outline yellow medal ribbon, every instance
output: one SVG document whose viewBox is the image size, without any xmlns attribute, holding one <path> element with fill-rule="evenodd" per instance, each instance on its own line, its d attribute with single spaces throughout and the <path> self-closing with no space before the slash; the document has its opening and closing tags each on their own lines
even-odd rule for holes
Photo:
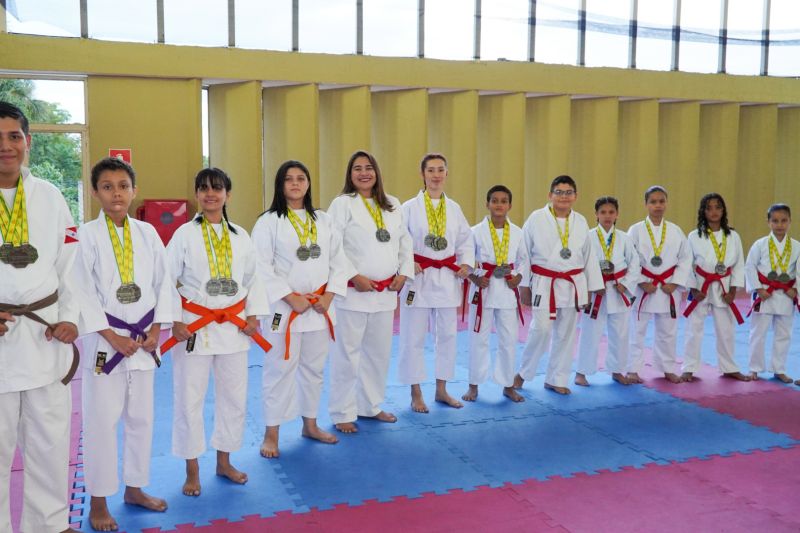
<svg viewBox="0 0 800 533">
<path fill-rule="evenodd" d="M 305 221 L 302 221 L 298 215 L 291 209 L 288 209 L 288 218 L 296 232 L 301 246 L 305 246 L 310 236 L 311 246 L 317 243 L 317 234 L 316 225 L 311 216 L 307 212 Z"/>
<path fill-rule="evenodd" d="M 375 222 L 378 229 L 385 229 L 385 225 L 383 221 L 381 208 L 376 203 L 374 209 L 367 198 L 361 195 L 362 200 L 370 215 Z"/>
<path fill-rule="evenodd" d="M 25 196 L 22 177 L 20 176 L 16 189 L 17 189 L 14 204 L 10 211 L 2 194 L 0 194 L 0 202 L 3 208 L 0 212 L 0 230 L 2 234 L 4 242 L 16 246 L 27 243 L 29 238 Z"/>
<path fill-rule="evenodd" d="M 424 193 L 424 200 L 428 225 L 428 232 L 438 237 L 443 237 L 446 231 L 446 198 L 444 193 L 442 193 L 438 207 L 434 210 L 432 201 L 427 190 Z"/>
<path fill-rule="evenodd" d="M 610 262 L 613 255 L 613 251 L 615 243 L 615 228 L 612 226 L 609 242 L 607 245 L 605 240 L 602 236 L 601 227 L 598 225 L 596 233 L 606 260 Z"/>
<path fill-rule="evenodd" d="M 666 237 L 667 228 L 666 221 L 662 220 L 662 229 L 660 243 L 656 246 L 654 234 L 651 226 L 648 219 L 646 217 L 645 221 L 645 225 L 654 251 L 654 256 L 659 257 L 661 256 L 661 252 L 664 246 Z"/>
<path fill-rule="evenodd" d="M 112 219 L 106 213 L 105 218 L 122 286 L 134 283 L 133 248 L 129 222 L 126 215 L 123 225 L 123 241 L 121 242 Z"/>
<path fill-rule="evenodd" d="M 218 278 L 231 279 L 232 256 L 232 252 L 229 229 L 224 219 L 222 222 L 222 237 L 221 240 L 204 216 L 202 222 L 202 227 L 204 234 L 204 240 L 210 272 L 212 279 Z"/>
<path fill-rule="evenodd" d="M 549 206 L 549 210 L 554 218 L 559 236 L 562 245 L 562 249 L 568 249 L 569 235 L 569 214 L 565 219 L 565 225 L 563 233 L 558 222 L 558 219 L 554 210 L 552 206 Z"/>
<path fill-rule="evenodd" d="M 727 242 L 727 237 L 724 231 L 722 233 L 722 245 L 720 246 L 715 237 L 714 232 L 709 230 L 707 233 L 712 244 L 718 264 L 723 264 L 726 256 Z"/>
<path fill-rule="evenodd" d="M 510 235 L 510 226 L 508 221 L 506 220 L 504 224 L 503 231 L 502 241 L 498 238 L 496 228 L 489 217 L 486 218 L 489 228 L 489 232 L 491 236 L 495 258 L 495 264 L 499 266 L 508 264 L 508 254 Z"/>
<path fill-rule="evenodd" d="M 777 272 L 779 267 L 783 273 L 788 273 L 789 262 L 792 250 L 791 239 L 785 236 L 786 243 L 782 254 L 779 254 L 774 239 L 770 236 L 769 245 L 769 253 L 771 268 L 772 271 Z"/>
</svg>

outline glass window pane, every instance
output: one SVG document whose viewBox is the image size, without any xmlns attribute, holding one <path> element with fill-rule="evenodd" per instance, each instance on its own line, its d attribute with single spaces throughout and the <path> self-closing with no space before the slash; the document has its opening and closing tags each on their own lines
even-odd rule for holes
<svg viewBox="0 0 800 533">
<path fill-rule="evenodd" d="M 40 80 L 5 78 L 0 78 L 0 100 L 7 101 L 20 107 L 32 123 L 59 124 L 85 124 L 85 117 L 84 82 L 79 80 Z"/>
<path fill-rule="evenodd" d="M 205 46 L 228 46 L 228 19 L 227 0 L 164 0 L 164 22 L 165 42 L 172 44 L 179 44 Z"/>
<path fill-rule="evenodd" d="M 10 2 L 5 2 L 7 13 L 7 30 L 11 33 L 21 33 L 50 36 L 80 37 L 80 5 L 79 0 L 17 0 Z"/>
<path fill-rule="evenodd" d="M 314 52 L 348 54 L 355 53 L 356 43 L 356 0 L 301 0 L 299 8 L 299 49 L 304 52 Z"/>
<path fill-rule="evenodd" d="M 763 0 L 729 0 L 728 17 L 728 42 L 726 54 L 726 72 L 733 74 L 758 75 L 760 71 L 761 55 L 761 42 L 763 18 Z"/>
<path fill-rule="evenodd" d="M 368 55 L 411 57 L 417 56 L 418 22 L 418 0 L 364 0 L 363 4 L 364 24 L 364 53 Z"/>
<path fill-rule="evenodd" d="M 155 0 L 88 0 L 87 7 L 89 37 L 93 38 L 118 41 L 157 42 L 157 16 Z"/>
<path fill-rule="evenodd" d="M 488 60 L 504 59 L 524 61 L 528 60 L 528 39 L 529 27 L 528 23 L 529 11 L 529 0 L 495 0 L 482 3 L 481 24 L 481 59 Z"/>
<path fill-rule="evenodd" d="M 671 69 L 672 43 L 672 32 L 674 0 L 639 0 L 637 18 L 636 68 L 641 69 L 667 71 Z"/>
<path fill-rule="evenodd" d="M 256 49 L 280 50 L 284 51 L 291 50 L 292 44 L 292 0 L 236 0 L 235 7 L 235 43 L 237 47 Z"/>
<path fill-rule="evenodd" d="M 718 71 L 719 57 L 719 28 L 721 9 L 720 0 L 703 0 L 705 1 L 681 2 L 681 28 L 679 62 L 680 71 L 711 73 Z"/>
<path fill-rule="evenodd" d="M 631 0 L 587 0 L 587 23 L 585 61 L 586 66 L 603 66 L 624 68 L 628 66 L 629 27 L 631 4 Z"/>
<path fill-rule="evenodd" d="M 574 66 L 577 62 L 577 42 L 578 0 L 548 0 L 544 2 L 537 2 L 536 12 L 535 57 L 536 62 L 570 64 Z"/>
<path fill-rule="evenodd" d="M 209 159 L 210 150 L 209 131 L 210 124 L 209 121 L 208 100 L 209 92 L 208 88 L 203 88 L 201 95 L 201 112 L 202 134 L 203 167 L 208 167 L 210 162 Z"/>
<path fill-rule="evenodd" d="M 33 132 L 32 136 L 31 149 L 29 156 L 29 167 L 34 175 L 52 183 L 61 191 L 65 198 L 76 223 L 81 223 L 83 219 L 82 190 L 82 178 L 83 172 L 81 142 L 81 135 L 77 133 L 45 133 Z"/>
<path fill-rule="evenodd" d="M 770 15 L 770 42 L 768 72 L 770 75 L 783 76 L 800 76 L 800 4 L 795 0 L 771 0 Z"/>
<path fill-rule="evenodd" d="M 424 51 L 425 57 L 440 59 L 467 60 L 472 59 L 474 54 L 474 0 L 425 0 L 425 34 Z"/>
</svg>

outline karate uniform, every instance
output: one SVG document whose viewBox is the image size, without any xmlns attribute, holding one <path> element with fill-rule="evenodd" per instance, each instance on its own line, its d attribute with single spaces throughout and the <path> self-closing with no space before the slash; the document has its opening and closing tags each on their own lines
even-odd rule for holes
<svg viewBox="0 0 800 533">
<path fill-rule="evenodd" d="M 91 496 L 104 497 L 116 494 L 119 484 L 118 474 L 117 425 L 121 418 L 124 425 L 123 480 L 126 486 L 142 488 L 149 483 L 153 422 L 153 382 L 156 363 L 151 354 L 140 349 L 130 357 L 126 357 L 108 374 L 95 371 L 99 354 L 105 354 L 108 363 L 117 351 L 97 332 L 82 337 L 82 385 L 84 478 L 87 491 Z M 104 212 L 98 218 L 83 225 L 78 232 L 80 243 L 75 269 L 83 278 L 81 285 L 87 288 L 91 298 L 89 305 L 82 309 L 81 321 L 102 321 L 104 330 L 109 327 L 105 312 L 129 324 L 137 324 L 153 309 L 153 321 L 141 325 L 146 333 L 154 322 L 166 329 L 171 327 L 178 295 L 169 273 L 165 248 L 155 229 L 149 224 L 128 217 L 133 254 L 134 282 L 141 288 L 141 298 L 136 302 L 121 304 L 116 297 L 116 291 L 122 284 Z M 130 338 L 131 331 L 113 327 L 116 334 Z M 124 246 L 123 228 L 115 227 L 120 244 Z"/>
<path fill-rule="evenodd" d="M 597 372 L 599 347 L 602 334 L 606 332 L 608 342 L 605 363 L 605 369 L 609 374 L 624 373 L 627 367 L 629 350 L 629 317 L 632 295 L 640 281 L 640 267 L 638 254 L 631 240 L 625 232 L 614 228 L 614 246 L 610 261 L 614 264 L 615 276 L 626 270 L 624 275 L 615 281 L 604 281 L 605 293 L 601 298 L 600 307 L 584 314 L 581 319 L 578 363 L 576 371 L 584 375 L 593 375 Z M 608 244 L 609 233 L 599 226 L 590 231 L 588 236 L 595 259 L 598 263 L 606 259 L 597 234 Z M 626 290 L 627 303 L 617 289 L 616 284 L 622 285 Z M 591 305 L 596 301 L 596 296 L 590 295 Z M 596 318 L 591 317 L 596 311 Z"/>
<path fill-rule="evenodd" d="M 48 342 L 45 338 L 45 326 L 19 315 L 14 322 L 6 322 L 8 330 L 0 339 L 0 446 L 0 531 L 11 531 L 9 494 L 10 486 L 10 470 L 16 446 L 20 445 L 24 460 L 24 486 L 21 531 L 33 533 L 61 531 L 69 526 L 67 499 L 71 402 L 70 387 L 60 383 L 69 370 L 73 357 L 72 346 L 54 340 Z M 70 277 L 76 247 L 75 226 L 64 198 L 55 186 L 32 175 L 24 166 L 22 172 L 30 242 L 38 251 L 38 260 L 22 269 L 0 262 L 0 302 L 15 305 L 32 304 L 58 291 L 58 302 L 35 313 L 51 324 L 64 321 L 78 325 L 80 300 L 74 292 Z M 13 209 L 14 189 L 0 189 L 9 210 Z"/>
<path fill-rule="evenodd" d="M 336 338 L 331 358 L 331 376 L 329 410 L 333 423 L 354 422 L 358 416 L 372 417 L 381 412 L 380 404 L 384 401 L 386 382 L 391 352 L 394 311 L 397 306 L 397 292 L 385 288 L 380 291 L 360 292 L 351 286 L 344 297 L 335 298 L 337 319 Z M 376 239 L 377 226 L 358 193 L 351 195 L 341 195 L 333 200 L 328 213 L 343 239 L 343 250 L 349 261 L 360 274 L 376 282 L 392 279 L 398 273 L 413 281 L 414 267 L 411 239 L 403 219 L 399 201 L 393 197 L 387 197 L 394 210 L 381 212 L 384 225 L 390 235 L 390 241 L 383 243 Z"/>
<path fill-rule="evenodd" d="M 497 333 L 497 351 L 491 370 L 491 381 L 503 387 L 509 387 L 513 385 L 520 320 L 517 293 L 509 287 L 505 278 L 497 278 L 490 274 L 488 287 L 480 291 L 482 312 L 481 321 L 477 322 L 478 304 L 470 305 L 468 325 L 470 332 L 469 384 L 478 385 L 485 383 L 490 373 L 489 335 L 494 325 Z M 485 217 L 480 223 L 472 227 L 476 259 L 478 265 L 487 264 L 496 265 L 497 261 L 490 231 L 495 230 L 498 243 L 502 243 L 504 229 L 489 228 L 489 218 Z M 509 275 L 516 276 L 519 272 L 525 278 L 530 261 L 522 237 L 522 229 L 509 221 L 509 235 L 507 264 L 515 264 Z M 479 289 L 477 285 L 471 283 L 468 302 L 475 302 Z M 478 277 L 486 276 L 487 269 L 477 268 L 472 272 Z"/>
<path fill-rule="evenodd" d="M 684 352 L 683 372 L 696 373 L 700 368 L 702 339 L 704 335 L 704 324 L 706 316 L 710 314 L 713 318 L 716 340 L 716 348 L 719 370 L 723 373 L 734 373 L 740 371 L 734 360 L 734 343 L 736 320 L 731 308 L 723 299 L 723 285 L 725 292 L 729 292 L 731 287 L 744 287 L 744 258 L 740 236 L 732 229 L 728 236 L 723 264 L 731 269 L 730 275 L 726 276 L 719 282 L 713 282 L 707 288 L 707 295 L 691 312 L 687 318 L 686 331 L 686 344 Z M 693 268 L 698 268 L 707 273 L 713 274 L 718 261 L 711 239 L 705 235 L 701 237 L 696 230 L 688 235 L 688 245 L 693 258 Z M 688 288 L 701 290 L 704 283 L 704 276 L 693 269 L 687 279 Z M 714 233 L 718 246 L 722 246 L 723 232 L 721 230 Z"/>
<path fill-rule="evenodd" d="M 426 380 L 424 349 L 429 323 L 434 337 L 436 358 L 435 367 L 435 379 L 446 380 L 454 379 L 456 354 L 457 310 L 463 299 L 462 282 L 451 269 L 428 267 L 415 277 L 412 283 L 406 283 L 400 294 L 400 351 L 398 359 L 398 375 L 400 383 L 408 385 L 418 384 Z M 415 197 L 405 202 L 402 207 L 405 220 L 412 240 L 414 253 L 436 260 L 442 260 L 455 255 L 455 266 L 465 264 L 474 265 L 474 245 L 471 230 L 459 205 L 445 195 L 446 207 L 446 227 L 444 236 L 447 240 L 447 248 L 438 252 L 424 245 L 424 239 L 429 232 L 423 190 Z M 441 199 L 431 199 L 435 211 Z"/>
<path fill-rule="evenodd" d="M 331 305 L 326 316 L 310 308 L 295 317 L 289 329 L 289 322 L 294 310 L 282 298 L 292 293 L 301 294 L 330 292 L 343 297 L 347 292 L 347 281 L 356 273 L 344 253 L 341 234 L 333 225 L 331 218 L 321 210 L 316 210 L 317 243 L 321 250 L 320 257 L 302 261 L 295 255 L 300 243 L 296 232 L 287 216 L 279 216 L 273 212 L 267 212 L 258 219 L 253 230 L 253 237 L 257 252 L 259 277 L 263 280 L 272 310 L 262 323 L 262 329 L 273 348 L 265 357 L 262 382 L 265 426 L 278 426 L 298 417 L 317 418 L 323 383 L 323 371 L 330 344 L 331 326 L 337 324 L 335 306 Z M 306 210 L 295 210 L 301 220 L 306 220 Z M 287 341 L 289 341 L 289 357 L 285 357 Z"/>
<path fill-rule="evenodd" d="M 786 374 L 786 362 L 792 338 L 792 327 L 796 305 L 783 290 L 775 290 L 769 298 L 759 304 L 750 317 L 750 334 L 749 338 L 750 356 L 750 372 L 765 372 L 765 353 L 766 335 L 771 325 L 774 331 L 770 371 L 777 374 Z M 747 256 L 745 268 L 746 290 L 751 293 L 754 302 L 758 295 L 756 291 L 760 288 L 766 289 L 767 285 L 759 281 L 759 273 L 766 277 L 772 269 L 769 253 L 769 239 L 773 239 L 779 256 L 784 252 L 787 236 L 779 243 L 771 232 L 769 236 L 760 238 L 752 245 Z M 794 288 L 798 287 L 798 261 L 800 257 L 800 242 L 791 238 L 792 249 L 788 265 L 787 273 L 795 283 Z M 783 272 L 778 268 L 777 273 Z"/>
<path fill-rule="evenodd" d="M 576 338 L 576 330 L 579 308 L 588 304 L 588 293 L 603 288 L 603 282 L 601 272 L 589 239 L 589 228 L 585 218 L 572 210 L 569 215 L 569 236 L 568 245 L 572 255 L 567 259 L 560 257 L 562 245 L 556 223 L 564 233 L 566 219 L 555 220 L 548 205 L 531 213 L 523 227 L 524 242 L 530 258 L 529 274 L 524 277 L 523 284 L 530 287 L 532 294 L 532 322 L 523 352 L 519 374 L 526 381 L 534 379 L 541 356 L 549 349 L 549 359 L 544 383 L 559 387 L 566 387 L 571 369 Z M 576 270 L 581 271 L 571 276 L 573 282 L 531 272 L 534 266 L 561 273 Z M 555 300 L 555 320 L 551 319 L 550 299 L 552 290 Z"/>
<path fill-rule="evenodd" d="M 660 285 L 655 292 L 646 296 L 643 290 L 637 286 L 636 293 L 637 303 L 632 311 L 632 336 L 628 372 L 639 373 L 642 369 L 644 362 L 644 339 L 650 318 L 654 319 L 654 363 L 658 371 L 664 373 L 676 373 L 676 363 L 677 318 L 672 318 L 670 311 L 670 296 L 662 291 Z M 652 281 L 645 274 L 646 270 L 658 276 L 675 266 L 675 271 L 667 281 L 685 289 L 691 272 L 692 264 L 692 254 L 684 233 L 678 226 L 663 219 L 659 227 L 650 223 L 657 247 L 661 241 L 661 233 L 666 223 L 667 233 L 661 254 L 662 264 L 656 268 L 650 262 L 655 253 L 644 221 L 636 223 L 627 231 L 637 250 L 642 271 L 640 283 Z M 673 294 L 676 314 L 681 300 L 680 292 L 677 288 Z"/>
<path fill-rule="evenodd" d="M 196 332 L 195 337 L 177 344 L 172 351 L 173 361 L 174 404 L 172 452 L 183 459 L 195 459 L 206 451 L 203 410 L 210 370 L 214 373 L 215 395 L 214 428 L 209 444 L 218 451 L 233 452 L 240 448 L 243 436 L 246 408 L 248 356 L 251 340 L 231 322 L 218 323 L 212 322 Z M 248 315 L 261 318 L 269 313 L 269 307 L 265 293 L 256 272 L 256 252 L 249 236 L 243 228 L 232 224 L 237 233 L 230 232 L 232 255 L 231 277 L 238 283 L 238 292 L 232 296 L 223 295 L 211 296 L 204 290 L 211 276 L 206 249 L 203 225 L 193 220 L 179 227 L 166 247 L 173 283 L 180 282 L 179 294 L 189 301 L 210 309 L 224 309 L 246 299 L 245 309 L 238 316 L 245 320 Z M 173 312 L 187 325 L 197 320 L 200 316 L 185 310 Z M 213 231 L 222 239 L 221 224 L 212 224 Z"/>
</svg>

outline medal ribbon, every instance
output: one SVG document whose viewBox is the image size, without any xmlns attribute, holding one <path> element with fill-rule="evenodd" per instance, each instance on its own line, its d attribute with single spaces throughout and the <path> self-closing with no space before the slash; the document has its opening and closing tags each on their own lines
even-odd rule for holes
<svg viewBox="0 0 800 533">
<path fill-rule="evenodd" d="M 599 241 L 606 260 L 610 262 L 613 255 L 613 251 L 615 243 L 615 231 L 613 225 L 611 232 L 609 236 L 608 245 L 604 240 L 601 233 L 601 228 L 599 225 L 597 228 L 597 236 Z"/>
<path fill-rule="evenodd" d="M 563 233 L 554 210 L 552 206 L 549 206 L 549 210 L 555 221 L 560 240 L 562 245 L 562 249 L 568 249 L 569 233 L 569 214 L 565 219 L 565 225 Z"/>
<path fill-rule="evenodd" d="M 314 245 L 317 241 L 317 234 L 316 225 L 312 218 L 309 214 L 306 214 L 306 220 L 302 221 L 298 215 L 291 209 L 288 209 L 288 218 L 296 232 L 301 246 L 305 246 L 310 237 L 311 244 Z"/>
<path fill-rule="evenodd" d="M 123 225 L 123 241 L 121 243 L 113 221 L 106 213 L 105 218 L 120 278 L 122 285 L 132 284 L 134 281 L 134 274 L 133 251 L 129 222 L 126 215 Z"/>
<path fill-rule="evenodd" d="M 385 225 L 383 221 L 381 208 L 376 203 L 374 209 L 367 198 L 361 196 L 365 206 L 367 209 L 371 217 L 374 221 L 378 229 L 385 229 Z"/>
<path fill-rule="evenodd" d="M 714 232 L 708 231 L 708 235 L 712 244 L 717 260 L 717 264 L 723 264 L 726 256 L 727 242 L 727 237 L 724 231 L 722 233 L 722 243 L 721 248 L 715 237 Z"/>
<path fill-rule="evenodd" d="M 784 236 L 786 243 L 782 254 L 778 254 L 777 246 L 772 237 L 770 237 L 769 244 L 769 253 L 771 268 L 771 270 L 777 272 L 779 267 L 784 273 L 788 272 L 788 267 L 792 249 L 791 240 Z"/>
<path fill-rule="evenodd" d="M 220 240 L 210 223 L 203 216 L 202 223 L 202 227 L 204 234 L 204 241 L 210 272 L 211 278 L 214 279 L 220 278 L 231 279 L 232 251 L 228 227 L 223 219 L 222 226 L 223 235 Z"/>
<path fill-rule="evenodd" d="M 18 181 L 17 190 L 14 203 L 11 212 L 6 204 L 3 195 L 0 195 L 0 202 L 3 208 L 0 212 L 0 230 L 2 234 L 4 242 L 16 246 L 21 244 L 28 243 L 28 224 L 25 197 L 22 176 Z"/>
<path fill-rule="evenodd" d="M 424 193 L 424 200 L 428 225 L 429 234 L 430 233 L 438 237 L 444 236 L 446 229 L 446 196 L 442 193 L 438 207 L 434 210 L 432 201 L 427 190 Z"/>
<path fill-rule="evenodd" d="M 486 218 L 493 246 L 495 258 L 495 264 L 501 266 L 508 263 L 508 254 L 510 235 L 510 226 L 507 220 L 504 222 L 502 241 L 498 238 L 497 233 L 495 228 L 489 217 Z"/>
<path fill-rule="evenodd" d="M 667 226 L 666 227 L 666 222 L 662 220 L 662 230 L 661 234 L 660 243 L 656 246 L 654 234 L 651 226 L 648 219 L 646 217 L 645 221 L 645 225 L 652 245 L 655 256 L 660 257 L 663 248 L 665 243 Z"/>
</svg>

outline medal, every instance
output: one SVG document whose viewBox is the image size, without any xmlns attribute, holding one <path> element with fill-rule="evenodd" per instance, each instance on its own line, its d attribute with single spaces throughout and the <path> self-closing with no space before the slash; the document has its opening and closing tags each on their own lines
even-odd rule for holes
<svg viewBox="0 0 800 533">
<path fill-rule="evenodd" d="M 17 246 L 12 246 L 9 251 L 8 260 L 3 262 L 5 262 L 16 268 L 24 268 L 33 263 L 38 259 L 38 252 L 35 247 L 34 247 L 28 243 Z"/>
<path fill-rule="evenodd" d="M 488 228 L 492 243 L 496 266 L 493 275 L 497 278 L 504 278 L 511 270 L 508 264 L 508 255 L 510 235 L 510 225 L 507 219 L 503 222 L 502 241 L 497 234 L 497 230 L 489 217 L 486 217 Z"/>
<path fill-rule="evenodd" d="M 446 199 L 443 192 L 438 205 L 434 210 L 432 201 L 427 190 L 423 194 L 428 226 L 428 233 L 425 237 L 425 245 L 436 251 L 444 250 L 447 246 L 447 241 L 444 236 L 446 229 Z"/>
<path fill-rule="evenodd" d="M 767 277 L 770 281 L 774 281 L 778 279 L 778 275 L 776 271 L 773 270 L 768 273 Z"/>
<path fill-rule="evenodd" d="M 615 243 L 615 231 L 613 226 L 608 237 L 608 243 L 603 238 L 601 228 L 598 224 L 596 232 L 604 257 L 604 259 L 600 261 L 600 269 L 603 274 L 613 274 L 615 266 L 611 260 Z"/>
<path fill-rule="evenodd" d="M 786 242 L 784 248 L 783 253 L 779 254 L 772 235 L 769 240 L 769 257 L 771 266 L 771 270 L 768 275 L 769 281 L 778 281 L 782 283 L 788 283 L 792 278 L 788 273 L 789 265 L 792 249 L 792 240 L 785 236 Z M 777 274 L 780 268 L 781 274 Z"/>
<path fill-rule="evenodd" d="M 0 259 L 3 263 L 8 264 L 9 262 L 11 251 L 13 249 L 13 245 L 9 243 L 4 243 L 0 248 Z"/>
<path fill-rule="evenodd" d="M 726 256 L 727 244 L 727 237 L 724 231 L 722 233 L 722 245 L 720 246 L 716 239 L 714 232 L 710 231 L 706 232 L 712 244 L 717 260 L 714 270 L 717 275 L 724 276 L 727 271 L 724 261 Z"/>
<path fill-rule="evenodd" d="M 302 245 L 297 248 L 296 253 L 297 258 L 301 261 L 306 261 L 308 260 L 310 256 L 310 252 L 309 248 L 303 245 Z"/>
<path fill-rule="evenodd" d="M 430 248 L 434 248 L 434 241 L 436 238 L 436 236 L 430 233 L 428 233 L 424 239 L 424 245 Z"/>
<path fill-rule="evenodd" d="M 717 263 L 715 266 L 715 272 L 717 275 L 724 276 L 727 271 L 727 270 L 726 266 L 722 263 Z"/>
<path fill-rule="evenodd" d="M 361 196 L 362 199 L 367 210 L 378 228 L 375 234 L 378 241 L 383 243 L 390 241 L 390 235 L 383 222 L 381 207 L 376 203 L 374 209 L 366 197 Z"/>
<path fill-rule="evenodd" d="M 211 296 L 219 296 L 222 292 L 222 281 L 218 278 L 211 278 L 206 284 L 206 292 Z"/>
<path fill-rule="evenodd" d="M 20 176 L 17 183 L 15 199 L 11 211 L 6 204 L 4 197 L 0 194 L 0 230 L 4 243 L 0 248 L 0 259 L 3 263 L 8 264 L 16 268 L 24 268 L 38 260 L 38 252 L 35 247 L 29 244 L 28 223 L 24 190 L 22 177 Z"/>
<path fill-rule="evenodd" d="M 656 245 L 653 231 L 648 218 L 645 218 L 645 225 L 653 249 L 654 255 L 649 262 L 655 267 L 658 267 L 662 265 L 663 261 L 661 257 L 661 253 L 665 243 L 667 228 L 666 221 L 662 220 L 662 228 L 660 241 L 658 245 Z"/>
<path fill-rule="evenodd" d="M 493 272 L 493 276 L 498 279 L 503 278 L 508 274 L 510 273 L 510 269 L 507 264 L 506 266 L 505 264 L 496 267 Z"/>
<path fill-rule="evenodd" d="M 222 278 L 218 280 L 220 284 L 220 294 L 228 296 L 233 296 L 237 294 L 238 290 L 238 285 L 236 281 L 230 278 Z"/>
<path fill-rule="evenodd" d="M 558 218 L 551 204 L 548 209 L 553 217 L 562 247 L 559 254 L 562 259 L 566 260 L 571 259 L 572 253 L 568 246 L 569 240 L 569 214 L 565 219 L 564 229 L 563 232 L 558 222 Z"/>
<path fill-rule="evenodd" d="M 296 254 L 297 258 L 301 261 L 306 261 L 310 258 L 315 259 L 321 256 L 321 249 L 317 244 L 317 234 L 316 225 L 310 213 L 306 213 L 306 218 L 304 222 L 293 210 L 289 209 L 287 215 L 297 235 L 300 245 L 297 249 Z"/>
<path fill-rule="evenodd" d="M 604 274 L 613 273 L 615 267 L 614 265 L 611 261 L 607 260 L 601 260 L 600 262 L 600 266 L 601 270 Z"/>
<path fill-rule="evenodd" d="M 389 241 L 391 237 L 389 232 L 387 229 L 383 228 L 379 228 L 376 232 L 376 239 L 380 242 L 384 243 Z"/>
<path fill-rule="evenodd" d="M 650 262 L 654 267 L 658 267 L 662 265 L 663 262 L 661 257 L 657 255 L 656 255 L 651 258 Z"/>
<path fill-rule="evenodd" d="M 116 297 L 119 302 L 123 304 L 128 304 L 136 302 L 141 298 L 141 290 L 139 286 L 134 283 L 127 283 L 121 285 L 116 292 Z"/>
<path fill-rule="evenodd" d="M 562 248 L 559 254 L 562 259 L 567 260 L 571 258 L 572 254 L 571 250 L 568 248 Z"/>
<path fill-rule="evenodd" d="M 315 259 L 319 258 L 321 254 L 321 250 L 320 246 L 313 242 L 309 248 L 309 254 L 311 259 Z"/>
<path fill-rule="evenodd" d="M 785 272 L 780 274 L 777 278 L 779 282 L 783 283 L 787 283 L 791 280 L 791 276 Z"/>
<path fill-rule="evenodd" d="M 441 251 L 446 249 L 448 245 L 448 242 L 446 238 L 442 236 L 436 237 L 434 250 Z"/>
<path fill-rule="evenodd" d="M 203 216 L 202 223 L 204 239 L 211 279 L 206 284 L 206 292 L 211 296 L 225 295 L 230 296 L 235 295 L 238 289 L 231 275 L 232 253 L 229 230 L 225 220 L 222 221 L 222 237 L 220 238 L 207 219 Z"/>
</svg>

